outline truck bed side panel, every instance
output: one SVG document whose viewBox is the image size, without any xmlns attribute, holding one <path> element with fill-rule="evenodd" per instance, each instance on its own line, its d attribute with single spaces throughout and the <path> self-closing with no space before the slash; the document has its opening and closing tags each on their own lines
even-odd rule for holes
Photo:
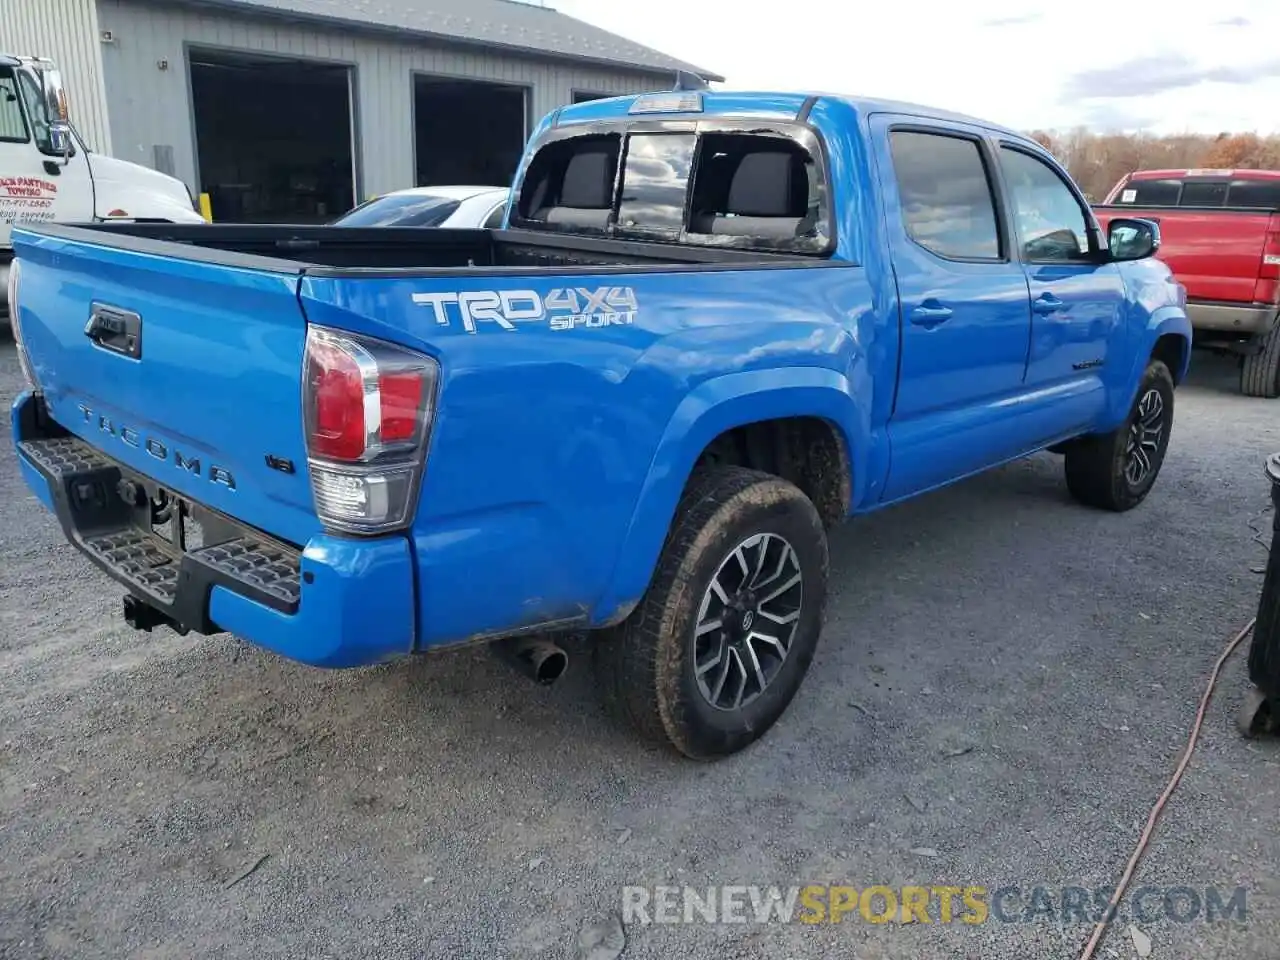
<svg viewBox="0 0 1280 960">
<path fill-rule="evenodd" d="M 437 356 L 441 364 L 440 401 L 413 533 L 419 570 L 421 642 L 425 647 L 555 621 L 607 622 L 642 593 L 671 515 L 709 424 L 717 431 L 777 414 L 802 383 L 849 384 L 836 405 L 794 404 L 796 412 L 874 407 L 872 391 L 892 388 L 897 345 L 886 324 L 897 324 L 872 310 L 870 289 L 860 267 L 818 265 L 783 269 L 714 269 L 665 275 L 659 270 L 552 278 L 542 275 L 477 278 L 304 278 L 301 300 L 309 321 L 394 339 Z M 840 425 L 857 463 L 873 443 L 870 424 L 850 416 Z M 748 380 L 754 401 L 725 416 L 740 392 L 711 381 Z M 457 305 L 458 294 L 479 296 L 481 307 L 468 324 Z M 498 323 L 489 305 L 505 301 L 511 320 Z M 532 318 L 534 302 L 564 304 L 572 299 L 577 308 L 551 306 Z M 607 295 L 615 301 L 607 310 L 587 308 Z M 772 385 L 764 371 L 785 369 Z"/>
</svg>

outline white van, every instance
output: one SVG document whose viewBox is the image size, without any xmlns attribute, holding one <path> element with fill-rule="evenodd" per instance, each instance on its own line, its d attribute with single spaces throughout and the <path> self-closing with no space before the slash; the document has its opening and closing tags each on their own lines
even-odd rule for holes
<svg viewBox="0 0 1280 960">
<path fill-rule="evenodd" d="M 145 167 L 90 152 L 71 126 L 61 75 L 51 60 L 0 54 L 0 314 L 7 314 L 7 276 L 13 253 L 9 242 L 12 223 L 22 220 L 81 222 L 114 219 L 139 221 L 204 222 L 188 187 L 180 180 Z"/>
</svg>

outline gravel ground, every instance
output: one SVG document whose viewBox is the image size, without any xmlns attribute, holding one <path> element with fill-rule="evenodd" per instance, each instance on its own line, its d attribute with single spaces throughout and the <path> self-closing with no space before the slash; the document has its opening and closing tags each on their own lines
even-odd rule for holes
<svg viewBox="0 0 1280 960">
<path fill-rule="evenodd" d="M 605 720 L 581 655 L 554 689 L 536 689 L 481 653 L 465 652 L 359 672 L 326 673 L 295 665 L 233 640 L 129 633 L 118 618 L 120 591 L 65 544 L 54 522 L 23 488 L 7 441 L 0 454 L 0 957 L 25 958 L 574 957 L 580 930 L 620 910 L 623 884 L 939 884 L 1030 889 L 1113 885 L 1183 746 L 1205 676 L 1225 642 L 1255 613 L 1263 554 L 1248 525 L 1268 522 L 1263 458 L 1280 447 L 1280 405 L 1235 396 L 1230 366 L 1198 355 L 1192 383 L 1179 392 L 1177 424 L 1164 474 L 1144 507 L 1120 518 L 1079 508 L 1068 501 L 1058 459 L 1044 455 L 850 525 L 833 539 L 833 596 L 823 642 L 800 697 L 774 732 L 746 754 L 706 767 L 640 746 Z M 1210 710 L 1201 747 L 1140 868 L 1135 885 L 1247 887 L 1247 921 L 1139 924 L 1154 957 L 1274 958 L 1280 937 L 1280 744 L 1240 739 L 1232 720 L 1245 688 L 1242 656 L 1235 657 Z M 853 914 L 840 924 L 628 925 L 624 958 L 1074 958 L 1091 928 L 1042 914 L 1022 923 L 874 925 Z M 1099 957 L 1139 956 L 1126 922 L 1109 933 Z M 0 396 L 18 388 L 12 344 L 0 349 Z"/>
</svg>

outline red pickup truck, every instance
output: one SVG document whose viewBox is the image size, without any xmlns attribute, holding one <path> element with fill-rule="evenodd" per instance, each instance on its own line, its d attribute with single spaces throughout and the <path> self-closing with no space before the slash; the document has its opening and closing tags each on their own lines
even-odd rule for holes
<svg viewBox="0 0 1280 960">
<path fill-rule="evenodd" d="M 1162 239 L 1157 257 L 1166 262 L 1187 291 L 1187 313 L 1193 327 L 1197 346 L 1241 355 L 1241 391 L 1248 396 L 1280 397 L 1280 333 L 1276 332 L 1280 311 L 1280 171 L 1191 169 L 1187 170 L 1144 170 L 1124 176 L 1095 210 L 1104 233 L 1112 216 L 1140 217 L 1157 221 Z"/>
</svg>

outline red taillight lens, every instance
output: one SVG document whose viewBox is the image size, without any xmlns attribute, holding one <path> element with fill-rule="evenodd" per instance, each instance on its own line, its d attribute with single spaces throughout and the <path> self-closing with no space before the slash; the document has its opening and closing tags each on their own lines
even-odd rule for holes
<svg viewBox="0 0 1280 960">
<path fill-rule="evenodd" d="M 318 327 L 309 327 L 306 344 L 304 406 L 311 481 L 318 514 L 327 526 L 350 532 L 379 532 L 403 526 L 411 517 L 411 506 L 420 478 L 434 402 L 438 370 L 436 361 L 419 353 L 359 335 Z"/>
<path fill-rule="evenodd" d="M 353 461 L 358 460 L 365 454 L 367 439 L 364 415 L 364 379 L 358 363 L 352 356 L 331 343 L 317 342 L 308 351 L 308 383 L 314 406 L 314 424 L 310 434 L 311 453 L 316 456 Z"/>
<path fill-rule="evenodd" d="M 413 440 L 418 427 L 418 417 L 422 404 L 422 396 L 425 380 L 418 372 L 383 373 L 378 377 L 380 398 L 381 434 L 384 443 L 400 443 Z"/>
<path fill-rule="evenodd" d="M 1270 218 L 1266 240 L 1264 246 L 1263 260 L 1260 277 L 1264 279 L 1275 280 L 1280 280 L 1280 214 L 1273 214 Z"/>
</svg>

